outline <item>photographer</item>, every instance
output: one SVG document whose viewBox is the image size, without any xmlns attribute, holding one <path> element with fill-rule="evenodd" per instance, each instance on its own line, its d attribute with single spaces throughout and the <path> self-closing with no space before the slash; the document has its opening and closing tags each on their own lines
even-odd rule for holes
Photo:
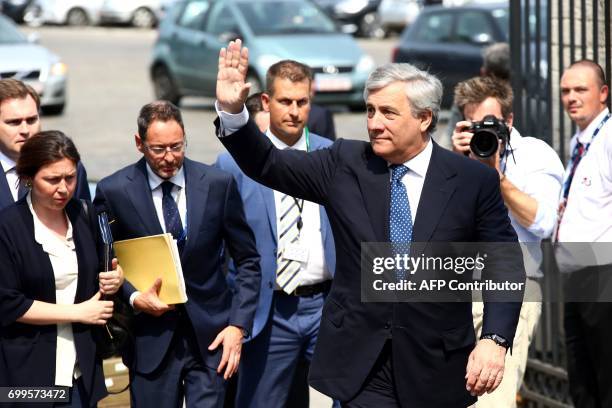
<svg viewBox="0 0 612 408">
<path fill-rule="evenodd" d="M 543 141 L 532 137 L 523 137 L 513 126 L 513 115 L 512 111 L 513 93 L 508 82 L 485 77 L 476 77 L 457 84 L 455 91 L 455 104 L 459 107 L 464 119 L 456 124 L 452 137 L 453 151 L 478 160 L 496 169 L 499 173 L 501 193 L 520 242 L 533 244 L 522 246 L 527 277 L 525 300 L 521 309 L 520 318 L 514 339 L 512 353 L 507 353 L 504 379 L 498 389 L 479 398 L 476 407 L 516 407 L 516 394 L 520 388 L 526 365 L 528 349 L 541 313 L 541 289 L 537 279 L 543 276 L 540 270 L 542 255 L 539 245 L 540 241 L 550 236 L 557 220 L 556 209 L 562 182 L 563 166 L 555 151 Z M 479 335 L 482 327 L 483 302 L 473 302 L 474 325 Z"/>
</svg>

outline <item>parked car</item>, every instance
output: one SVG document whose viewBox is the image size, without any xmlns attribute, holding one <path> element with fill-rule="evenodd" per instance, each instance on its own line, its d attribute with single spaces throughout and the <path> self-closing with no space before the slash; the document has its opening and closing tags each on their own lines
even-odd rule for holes
<svg viewBox="0 0 612 408">
<path fill-rule="evenodd" d="M 454 87 L 459 82 L 477 75 L 482 64 L 482 51 L 484 47 L 495 42 L 508 42 L 509 18 L 508 2 L 490 3 L 459 7 L 445 7 L 437 6 L 424 8 L 415 22 L 402 33 L 398 46 L 393 49 L 392 62 L 409 62 L 438 76 L 444 87 L 442 108 L 451 107 Z"/>
<path fill-rule="evenodd" d="M 0 11 L 7 16 L 17 23 L 20 24 L 24 22 L 24 17 L 28 8 L 36 0 L 0 0 Z"/>
<path fill-rule="evenodd" d="M 39 26 L 43 24 L 58 24 L 72 26 L 78 26 L 95 25 L 99 23 L 100 19 L 100 12 L 103 0 L 35 0 L 27 9 L 24 18 L 24 22 L 31 26 Z"/>
<path fill-rule="evenodd" d="M 382 0 L 378 9 L 378 13 L 380 16 L 380 23 L 386 34 L 403 31 L 405 27 L 409 26 L 415 21 L 423 7 L 423 0 Z"/>
<path fill-rule="evenodd" d="M 66 102 L 66 92 L 67 68 L 60 58 L 45 48 L 28 40 L 17 28 L 13 22 L 4 16 L 0 16 L 0 78 L 13 78 L 21 80 L 33 87 L 40 95 L 42 108 L 45 113 L 58 114 L 63 112 Z"/>
<path fill-rule="evenodd" d="M 372 38 L 383 38 L 387 34 L 381 24 L 380 17 L 377 10 L 382 0 L 314 0 L 314 2 L 326 12 L 340 26 L 342 31 L 349 34 L 353 34 L 357 36 Z"/>
<path fill-rule="evenodd" d="M 318 103 L 340 104 L 356 107 L 363 107 L 363 88 L 368 75 L 374 67 L 373 59 L 363 52 L 352 37 L 339 31 L 327 15 L 308 0 L 188 0 L 176 4 L 160 24 L 158 38 L 154 48 L 150 71 L 156 97 L 177 103 L 186 95 L 215 96 L 219 49 L 235 38 L 241 38 L 249 49 L 249 63 L 248 80 L 253 84 L 252 93 L 262 90 L 266 72 L 271 65 L 283 59 L 293 59 L 309 65 L 315 73 L 314 84 L 317 93 L 315 99 Z"/>
<path fill-rule="evenodd" d="M 170 4 L 169 0 L 105 0 L 101 9 L 101 22 L 111 22 L 123 24 L 129 24 L 135 27 L 142 28 L 150 28 L 157 25 L 164 13 L 164 8 Z"/>
</svg>

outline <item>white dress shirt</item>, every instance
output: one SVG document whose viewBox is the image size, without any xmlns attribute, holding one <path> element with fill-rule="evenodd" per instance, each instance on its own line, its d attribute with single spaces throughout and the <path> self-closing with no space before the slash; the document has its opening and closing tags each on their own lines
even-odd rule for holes
<svg viewBox="0 0 612 408">
<path fill-rule="evenodd" d="M 612 242 L 612 118 L 610 118 L 600 130 L 576 169 L 570 190 L 566 207 L 560 223 L 558 238 L 558 242 Z M 574 149 L 577 140 L 584 144 L 591 142 L 595 130 L 608 113 L 607 107 L 583 130 L 574 135 L 570 143 L 570 152 Z M 564 181 L 569 176 L 569 162 Z"/>
<path fill-rule="evenodd" d="M 184 171 L 184 167 L 181 167 L 175 176 L 167 180 L 163 179 L 153 172 L 147 162 L 146 166 L 148 178 L 149 186 L 151 190 L 153 201 L 158 219 L 165 234 L 166 228 L 163 213 L 162 205 L 163 193 L 161 185 L 164 181 L 171 181 L 174 185 L 171 191 L 171 195 L 177 204 L 179 213 L 181 218 L 181 221 L 184 231 L 187 227 L 187 210 L 186 187 Z"/>
<path fill-rule="evenodd" d="M 16 163 L 10 158 L 0 151 L 0 164 L 2 168 L 3 172 L 5 176 L 14 201 L 17 201 L 18 196 L 19 180 L 15 169 Z"/>
<path fill-rule="evenodd" d="M 519 223 L 513 213 L 509 210 L 509 217 L 518 237 L 518 242 L 534 244 L 522 245 L 526 273 L 528 277 L 539 277 L 543 276 L 540 270 L 542 259 L 542 253 L 539 243 L 550 236 L 557 222 L 558 197 L 561 190 L 564 169 L 561 161 L 556 152 L 545 142 L 537 138 L 521 136 L 517 130 L 513 128 L 510 135 L 510 143 L 501 164 L 502 171 L 508 179 L 516 188 L 537 201 L 537 211 L 533 222 L 528 228 Z"/>
<path fill-rule="evenodd" d="M 579 140 L 583 144 L 592 142 L 587 152 L 582 158 L 576 169 L 567 200 L 566 207 L 561 219 L 558 232 L 558 243 L 581 243 L 612 242 L 612 117 L 608 120 L 593 140 L 593 134 L 609 111 L 606 107 L 583 131 L 576 132 L 570 143 L 570 152 Z M 574 244 L 560 245 L 556 248 L 557 262 L 561 271 L 570 272 L 587 266 L 608 264 L 612 264 L 612 251 L 607 250 L 603 245 L 590 245 L 586 247 Z M 568 176 L 570 169 L 570 162 L 566 169 L 564 183 Z"/>
<path fill-rule="evenodd" d="M 41 245 L 44 251 L 48 254 L 54 274 L 56 294 L 56 304 L 74 304 L 78 281 L 78 262 L 74 243 L 72 226 L 68 218 L 68 229 L 65 237 L 60 236 L 42 223 L 36 214 L 32 206 L 30 193 L 28 194 L 27 201 L 33 217 L 34 227 L 34 236 L 37 243 Z M 71 322 L 57 324 L 56 368 L 54 384 L 58 386 L 73 386 L 73 379 L 81 376 L 77 364 L 77 357 Z"/>
<path fill-rule="evenodd" d="M 411 159 L 402 164 L 410 170 L 403 176 L 401 180 L 405 187 L 407 194 L 410 207 L 411 216 L 414 224 L 416 219 L 417 211 L 426 175 L 429 165 L 433 149 L 433 144 L 430 137 L 426 146 L 421 152 Z M 391 170 L 390 172 L 390 180 L 391 178 Z"/>
<path fill-rule="evenodd" d="M 299 244 L 308 248 L 308 258 L 307 262 L 301 262 L 301 267 L 296 277 L 299 278 L 298 286 L 310 285 L 328 280 L 332 278 L 326 266 L 324 253 L 323 238 L 321 232 L 320 207 L 318 204 L 304 200 L 302 211 L 303 226 L 300 231 L 299 240 Z M 293 146 L 289 146 L 275 136 L 268 130 L 267 135 L 276 148 L 281 149 L 291 149 L 307 151 L 306 139 L 303 133 L 300 138 Z M 280 214 L 281 200 L 283 193 L 273 190 L 274 195 L 277 231 L 277 243 L 278 241 L 278 234 L 281 230 Z"/>
</svg>

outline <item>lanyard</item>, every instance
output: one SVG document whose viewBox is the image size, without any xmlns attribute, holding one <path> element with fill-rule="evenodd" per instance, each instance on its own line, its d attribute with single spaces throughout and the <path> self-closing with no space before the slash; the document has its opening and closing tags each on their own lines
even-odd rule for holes
<svg viewBox="0 0 612 408">
<path fill-rule="evenodd" d="M 304 129 L 305 138 L 306 148 L 306 152 L 309 152 L 310 150 L 310 141 L 309 134 L 310 136 L 309 130 L 307 126 L 305 126 Z"/>
<path fill-rule="evenodd" d="M 610 117 L 611 113 L 609 112 L 602 120 L 597 127 L 594 132 L 590 140 L 587 144 L 583 144 L 576 139 L 576 143 L 573 149 L 569 164 L 568 171 L 569 175 L 564 184 L 563 197 L 567 199 L 573 178 L 578 165 L 583 157 L 586 155 L 593 141 L 596 137 L 601 129 Z"/>
<path fill-rule="evenodd" d="M 587 152 L 594 139 L 595 139 L 601 129 L 605 124 L 612 114 L 609 112 L 602 120 L 599 124 L 598 126 L 595 130 L 592 136 L 591 141 L 584 145 L 584 150 L 581 156 L 585 156 Z M 575 144 L 572 154 L 571 159 L 572 163 L 573 162 L 578 154 L 579 150 L 579 147 L 581 143 L 577 140 L 576 146 Z"/>
</svg>

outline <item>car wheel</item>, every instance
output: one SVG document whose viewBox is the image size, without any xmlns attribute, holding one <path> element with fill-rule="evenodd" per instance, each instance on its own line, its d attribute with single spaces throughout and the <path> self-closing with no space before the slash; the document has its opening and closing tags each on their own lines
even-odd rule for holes
<svg viewBox="0 0 612 408">
<path fill-rule="evenodd" d="M 364 37 L 376 39 L 381 39 L 386 36 L 386 32 L 381 23 L 379 14 L 376 12 L 371 12 L 364 15 L 361 20 L 359 30 L 360 34 Z"/>
<path fill-rule="evenodd" d="M 157 99 L 166 100 L 176 105 L 180 104 L 181 95 L 180 95 L 168 70 L 165 66 L 161 65 L 155 68 L 153 72 L 153 78 L 154 92 Z"/>
<path fill-rule="evenodd" d="M 83 9 L 79 8 L 72 8 L 68 13 L 66 19 L 66 25 L 71 26 L 84 26 L 89 25 L 89 18 L 87 14 Z"/>
<path fill-rule="evenodd" d="M 42 26 L 44 22 L 42 13 L 43 14 L 41 6 L 35 3 L 30 5 L 25 9 L 23 17 L 23 22 L 30 27 L 38 27 Z"/>
<path fill-rule="evenodd" d="M 261 82 L 258 78 L 254 73 L 248 73 L 247 75 L 246 82 L 250 82 L 251 83 L 251 87 L 249 91 L 249 95 L 264 91 Z"/>
<path fill-rule="evenodd" d="M 62 104 L 52 105 L 42 107 L 42 112 L 44 113 L 42 114 L 55 116 L 56 115 L 60 115 L 64 112 L 65 108 L 65 103 L 60 103 Z"/>
<path fill-rule="evenodd" d="M 155 26 L 157 22 L 156 18 L 152 11 L 144 7 L 141 7 L 136 10 L 133 15 L 132 20 L 132 26 L 139 28 L 151 28 Z"/>
</svg>

